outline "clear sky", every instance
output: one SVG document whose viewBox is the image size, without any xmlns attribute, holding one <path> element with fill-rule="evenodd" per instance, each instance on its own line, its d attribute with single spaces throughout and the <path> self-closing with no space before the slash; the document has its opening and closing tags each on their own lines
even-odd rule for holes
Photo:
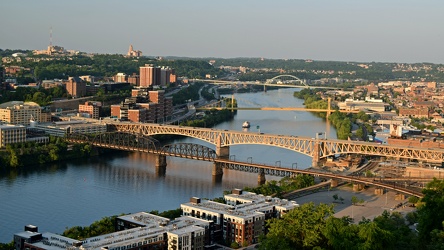
<svg viewBox="0 0 444 250">
<path fill-rule="evenodd" d="M 0 49 L 45 49 L 49 43 L 49 32 L 51 25 L 53 30 L 53 45 L 58 45 L 70 49 L 88 52 L 123 54 L 127 52 L 129 45 L 149 56 L 225 57 L 256 57 L 290 59 L 305 59 L 370 62 L 425 62 L 444 63 L 444 1 L 439 0 L 241 0 L 87 0 L 2 0 L 0 4 Z"/>
</svg>

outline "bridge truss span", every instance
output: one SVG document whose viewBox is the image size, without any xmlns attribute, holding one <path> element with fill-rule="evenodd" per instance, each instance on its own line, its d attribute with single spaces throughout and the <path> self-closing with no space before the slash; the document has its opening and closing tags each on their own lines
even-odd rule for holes
<svg viewBox="0 0 444 250">
<path fill-rule="evenodd" d="M 314 150 L 314 143 L 311 139 L 305 138 L 300 138 L 291 136 L 275 135 L 268 135 L 257 133 L 226 133 L 221 139 L 221 144 L 226 146 L 246 144 L 251 144 L 264 145 L 278 147 L 286 149 L 307 155 L 311 157 Z"/>
<path fill-rule="evenodd" d="M 336 154 L 360 154 L 378 156 L 382 156 L 398 158 L 403 159 L 414 159 L 437 163 L 443 162 L 444 156 L 444 151 L 439 149 L 430 149 L 407 147 L 403 147 L 386 145 L 382 145 L 371 143 L 356 142 L 352 143 L 348 141 L 343 142 L 322 140 L 320 143 L 320 157 L 322 158 L 335 155 Z"/>
<path fill-rule="evenodd" d="M 166 156 L 170 156 L 214 162 L 216 155 L 214 150 L 203 145 L 190 143 L 180 143 L 164 145 L 162 146 L 158 141 L 151 137 L 141 136 L 119 132 L 112 132 L 110 133 L 105 133 L 92 136 L 88 136 L 81 134 L 77 134 L 73 133 L 66 137 L 67 142 L 80 143 L 86 143 L 98 147 L 120 150 L 150 153 Z"/>
<path fill-rule="evenodd" d="M 227 148 L 232 145 L 251 144 L 279 147 L 303 154 L 312 157 L 313 161 L 313 166 L 317 166 L 321 159 L 337 154 L 350 154 L 369 155 L 387 157 L 402 159 L 414 159 L 425 162 L 438 163 L 444 162 L 444 149 L 430 149 L 418 147 L 414 147 L 383 145 L 374 143 L 331 139 L 324 139 L 283 135 L 267 134 L 252 132 L 234 131 L 203 128 L 198 128 L 182 126 L 164 125 L 145 123 L 115 122 L 117 123 L 107 123 L 109 130 L 132 134 L 142 136 L 148 136 L 164 134 L 169 134 L 178 135 L 195 138 L 216 146 L 216 152 L 223 147 Z M 227 155 L 222 156 L 227 157 Z"/>
</svg>

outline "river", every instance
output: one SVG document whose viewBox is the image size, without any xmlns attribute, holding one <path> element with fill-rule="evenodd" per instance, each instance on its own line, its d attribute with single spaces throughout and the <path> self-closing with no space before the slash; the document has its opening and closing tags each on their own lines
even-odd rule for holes
<svg viewBox="0 0 444 250">
<path fill-rule="evenodd" d="M 161 211 L 178 208 L 180 204 L 188 201 L 190 197 L 212 198 L 221 196 L 224 190 L 257 185 L 257 175 L 229 170 L 225 170 L 221 181 L 214 181 L 211 175 L 212 163 L 178 158 L 168 157 L 166 175 L 157 175 L 154 165 L 154 156 L 147 154 L 119 152 L 111 155 L 104 155 L 88 159 L 80 159 L 42 166 L 36 166 L 31 169 L 0 173 L 0 212 L 2 219 L 0 226 L 0 242 L 11 242 L 14 233 L 22 231 L 25 225 L 30 224 L 38 226 L 40 232 L 62 233 L 66 228 L 74 226 L 86 226 L 106 216 L 145 211 L 157 210 Z M 336 131 L 328 125 L 324 120 L 309 112 L 283 111 L 239 111 L 233 120 L 219 124 L 214 128 L 233 130 L 242 130 L 242 123 L 248 120 L 251 124 L 250 131 L 277 134 L 315 137 L 316 132 L 326 132 L 328 138 L 336 138 Z M 251 157 L 252 162 L 289 167 L 296 166 L 304 170 L 311 165 L 311 158 L 288 150 L 272 147 L 256 145 L 239 145 L 230 147 L 231 158 L 240 161 L 246 161 Z M 281 89 L 265 92 L 235 94 L 239 107 L 255 106 L 272 107 L 303 107 L 303 101 L 292 96 L 295 89 Z M 199 143 L 212 147 L 195 139 L 186 138 L 179 141 Z"/>
</svg>

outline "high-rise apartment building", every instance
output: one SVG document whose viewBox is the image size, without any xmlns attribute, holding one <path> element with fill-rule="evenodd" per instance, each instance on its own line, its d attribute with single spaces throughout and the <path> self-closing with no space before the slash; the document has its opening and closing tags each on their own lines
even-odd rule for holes
<svg viewBox="0 0 444 250">
<path fill-rule="evenodd" d="M 160 84 L 160 78 L 161 68 L 153 66 L 152 64 L 147 64 L 144 66 L 140 67 L 140 87 L 144 87 L 159 86 Z"/>
<path fill-rule="evenodd" d="M 66 83 L 66 89 L 68 93 L 69 94 L 74 97 L 82 97 L 86 95 L 86 83 L 83 81 L 78 77 L 69 77 L 68 81 Z"/>
</svg>

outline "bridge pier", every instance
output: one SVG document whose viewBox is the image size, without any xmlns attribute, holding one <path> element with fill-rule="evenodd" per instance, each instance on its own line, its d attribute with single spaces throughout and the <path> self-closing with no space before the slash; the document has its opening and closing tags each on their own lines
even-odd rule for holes
<svg viewBox="0 0 444 250">
<path fill-rule="evenodd" d="M 330 186 L 332 188 L 339 186 L 338 185 L 338 180 L 336 179 L 331 179 Z"/>
<path fill-rule="evenodd" d="M 223 173 L 223 168 L 221 163 L 215 162 L 213 164 L 212 173 L 213 179 L 220 179 L 222 177 Z"/>
<path fill-rule="evenodd" d="M 362 191 L 360 190 L 364 189 L 364 184 L 353 184 L 353 191 Z"/>
<path fill-rule="evenodd" d="M 376 195 L 383 195 L 384 193 L 384 189 L 382 188 L 376 188 L 374 192 L 375 192 Z"/>
<path fill-rule="evenodd" d="M 216 147 L 216 154 L 218 158 L 227 159 L 228 159 L 230 155 L 229 155 L 230 153 L 229 146 L 223 146 L 225 147 L 218 146 L 220 147 Z"/>
<path fill-rule="evenodd" d="M 313 151 L 312 163 L 312 167 L 318 167 L 320 160 L 320 143 L 319 141 L 315 141 Z"/>
<path fill-rule="evenodd" d="M 220 134 L 219 135 L 216 141 L 216 155 L 218 158 L 227 159 L 229 158 L 230 154 L 229 146 L 222 146 L 222 138 Z"/>
<path fill-rule="evenodd" d="M 166 156 L 164 155 L 156 155 L 155 165 L 156 169 L 156 173 L 159 175 L 165 175 L 166 171 L 166 167 L 167 165 L 166 160 Z"/>
<path fill-rule="evenodd" d="M 265 84 L 264 87 L 264 92 L 267 92 L 267 89 Z"/>
<path fill-rule="evenodd" d="M 258 185 L 261 185 L 265 184 L 266 180 L 264 169 L 260 169 L 259 171 L 258 178 Z"/>
</svg>

